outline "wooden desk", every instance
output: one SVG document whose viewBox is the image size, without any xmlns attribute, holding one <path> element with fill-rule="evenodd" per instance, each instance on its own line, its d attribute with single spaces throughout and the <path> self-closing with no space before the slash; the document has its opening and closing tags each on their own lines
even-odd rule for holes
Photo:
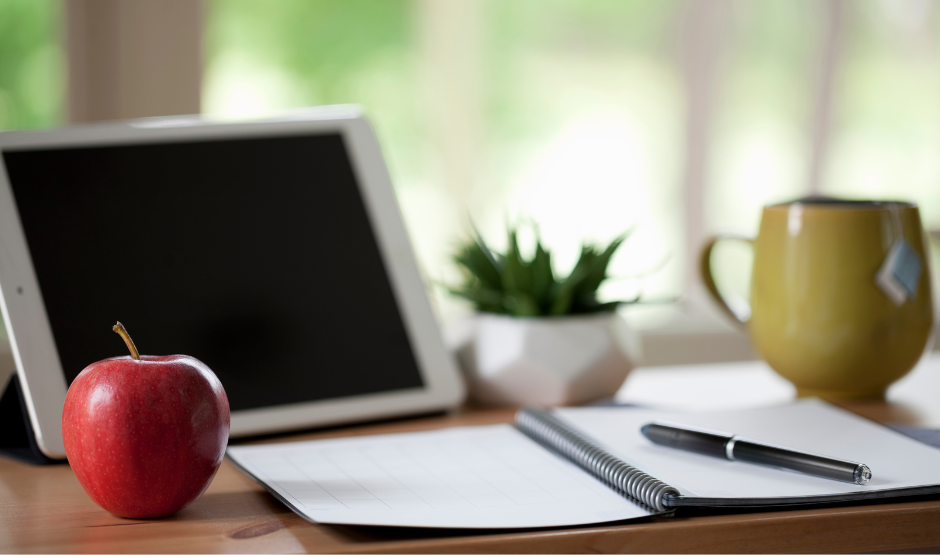
<svg viewBox="0 0 940 555">
<path fill-rule="evenodd" d="M 226 462 L 204 496 L 188 508 L 168 519 L 144 521 L 115 518 L 96 506 L 85 494 L 68 466 L 33 467 L 0 458 L 0 552 L 492 552 L 876 552 L 940 548 L 940 500 L 822 509 L 700 516 L 655 517 L 622 524 L 533 531 L 489 532 L 393 529 L 316 525 L 305 522 Z M 431 429 L 450 426 L 488 424 L 511 421 L 512 410 L 465 409 L 453 414 L 338 429 L 293 436 L 283 439 L 307 439 Z M 674 374 L 640 371 L 635 375 L 637 385 L 660 380 L 663 387 L 695 389 L 700 382 L 722 379 L 715 369 L 705 369 L 676 383 Z M 875 403 L 848 407 L 871 418 L 915 423 L 922 412 L 912 411 L 909 404 Z M 940 360 L 935 360 L 917 370 L 912 378 L 929 385 L 940 375 Z M 623 397 L 633 398 L 629 379 Z M 746 366 L 734 366 L 739 381 Z M 758 365 L 751 365 L 752 372 L 764 372 Z M 712 400 L 717 404 L 724 402 L 719 396 Z"/>
</svg>

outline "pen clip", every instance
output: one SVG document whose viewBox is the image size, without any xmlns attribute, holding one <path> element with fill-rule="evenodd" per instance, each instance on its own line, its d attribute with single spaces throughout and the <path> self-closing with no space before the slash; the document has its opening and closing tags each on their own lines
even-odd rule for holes
<svg viewBox="0 0 940 555">
<path fill-rule="evenodd" d="M 734 452 L 733 452 L 735 444 L 740 437 L 734 434 L 728 441 L 725 445 L 725 454 L 727 459 L 731 461 L 735 461 Z"/>
</svg>

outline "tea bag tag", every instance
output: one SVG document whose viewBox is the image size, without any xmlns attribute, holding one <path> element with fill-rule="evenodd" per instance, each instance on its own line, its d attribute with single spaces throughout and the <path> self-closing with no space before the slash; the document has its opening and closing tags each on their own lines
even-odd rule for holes
<svg viewBox="0 0 940 555">
<path fill-rule="evenodd" d="M 900 306 L 910 299 L 916 297 L 923 266 L 920 256 L 916 251 L 905 239 L 901 238 L 893 245 L 881 267 L 876 275 L 876 283 L 895 305 Z"/>
</svg>

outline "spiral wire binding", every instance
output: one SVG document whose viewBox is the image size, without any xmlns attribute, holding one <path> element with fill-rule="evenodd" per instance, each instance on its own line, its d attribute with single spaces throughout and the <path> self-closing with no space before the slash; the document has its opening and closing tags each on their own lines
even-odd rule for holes
<svg viewBox="0 0 940 555">
<path fill-rule="evenodd" d="M 666 496 L 678 496 L 679 492 L 675 488 L 624 462 L 598 446 L 592 441 L 548 412 L 537 408 L 525 407 L 516 413 L 516 425 L 520 430 L 531 438 L 562 455 L 607 484 L 634 500 L 644 504 L 659 512 L 671 510 L 663 504 Z"/>
</svg>

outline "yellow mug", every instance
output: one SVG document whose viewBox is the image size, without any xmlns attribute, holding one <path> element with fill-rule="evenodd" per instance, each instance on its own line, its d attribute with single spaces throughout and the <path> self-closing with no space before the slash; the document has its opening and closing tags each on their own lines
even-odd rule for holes
<svg viewBox="0 0 940 555">
<path fill-rule="evenodd" d="M 853 201 L 822 198 L 812 198 L 764 207 L 757 239 L 721 236 L 710 239 L 703 247 L 699 266 L 705 285 L 723 310 L 748 330 L 754 348 L 775 371 L 794 384 L 800 396 L 816 396 L 835 401 L 880 399 L 889 385 L 906 374 L 920 359 L 932 336 L 933 314 L 931 288 L 922 226 L 917 205 L 901 202 Z M 749 316 L 732 309 L 717 287 L 711 271 L 711 256 L 716 243 L 725 239 L 750 241 L 754 252 Z"/>
</svg>

